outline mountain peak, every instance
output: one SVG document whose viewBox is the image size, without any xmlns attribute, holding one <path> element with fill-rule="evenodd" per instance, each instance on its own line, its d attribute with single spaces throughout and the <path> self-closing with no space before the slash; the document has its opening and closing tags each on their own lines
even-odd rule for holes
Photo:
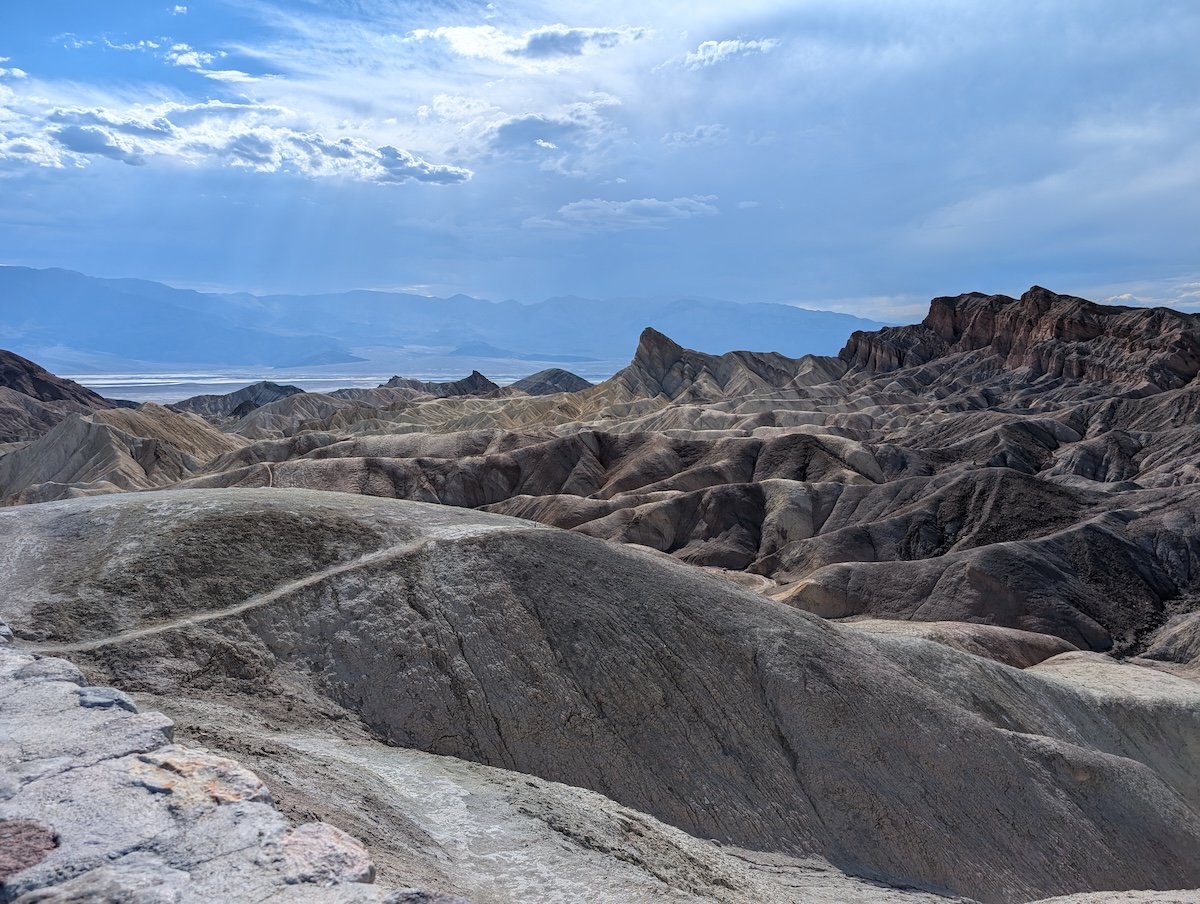
<svg viewBox="0 0 1200 904">
<path fill-rule="evenodd" d="M 651 327 L 646 327 L 640 335 L 638 345 L 633 358 L 632 364 L 641 366 L 653 373 L 664 373 L 685 354 L 685 349 L 665 335 Z"/>
</svg>

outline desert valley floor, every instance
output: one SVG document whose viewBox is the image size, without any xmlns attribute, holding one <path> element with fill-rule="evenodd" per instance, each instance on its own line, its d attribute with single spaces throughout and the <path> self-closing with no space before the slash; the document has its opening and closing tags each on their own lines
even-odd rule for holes
<svg viewBox="0 0 1200 904">
<path fill-rule="evenodd" d="M 975 294 L 934 299 L 923 323 L 853 334 L 838 357 L 692 352 L 647 329 L 628 367 L 596 386 L 557 370 L 503 389 L 477 374 L 452 384 L 396 379 L 378 388 L 307 394 L 269 383 L 172 405 L 123 406 L 4 351 L 0 358 L 0 901 L 690 902 L 981 901 L 1200 901 L 1200 318 L 1176 311 L 1102 306 L 1035 287 L 1018 299 Z"/>
</svg>

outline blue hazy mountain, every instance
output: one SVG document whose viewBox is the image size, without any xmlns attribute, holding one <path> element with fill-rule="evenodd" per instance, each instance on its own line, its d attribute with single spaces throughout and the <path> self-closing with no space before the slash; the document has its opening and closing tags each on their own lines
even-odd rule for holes
<svg viewBox="0 0 1200 904">
<path fill-rule="evenodd" d="M 687 347 L 713 353 L 737 349 L 778 351 L 791 356 L 837 353 L 854 330 L 875 330 L 883 324 L 845 314 L 763 303 L 744 304 L 697 298 L 626 298 L 601 301 L 561 296 L 538 303 L 495 302 L 459 295 L 445 299 L 375 290 L 315 295 L 265 295 L 204 293 L 137 279 L 100 279 L 65 270 L 0 267 L 0 345 L 21 354 L 110 368 L 124 362 L 218 366 L 304 367 L 355 362 L 381 348 L 427 349 L 431 354 L 552 361 L 628 359 L 643 328 L 651 326 Z"/>
</svg>

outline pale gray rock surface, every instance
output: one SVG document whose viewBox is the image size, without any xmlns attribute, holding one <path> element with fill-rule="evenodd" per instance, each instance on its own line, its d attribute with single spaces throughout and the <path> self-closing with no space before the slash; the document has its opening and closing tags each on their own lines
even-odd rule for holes
<svg viewBox="0 0 1200 904">
<path fill-rule="evenodd" d="M 282 808 L 299 818 L 320 818 L 342 824 L 367 843 L 379 868 L 381 882 L 412 881 L 465 896 L 476 904 L 571 904 L 601 900 L 613 904 L 651 902 L 702 904 L 832 904 L 838 902 L 934 904 L 954 899 L 853 879 L 818 857 L 800 858 L 738 849 L 691 836 L 593 792 L 452 758 L 381 745 L 360 729 L 352 715 L 299 729 L 299 720 L 284 726 L 279 716 L 238 709 L 228 697 L 218 701 L 150 697 L 173 707 L 176 718 L 207 745 L 230 749 L 268 778 Z"/>
<path fill-rule="evenodd" d="M 172 743 L 172 722 L 158 712 L 139 713 L 127 695 L 109 688 L 79 686 L 82 677 L 71 663 L 34 654 L 6 642 L 0 650 L 0 902 L 145 902 L 279 901 L 377 904 L 397 900 L 385 889 L 373 887 L 374 867 L 363 845 L 331 825 L 311 823 L 292 828 L 273 806 L 270 793 L 256 775 L 230 759 Z"/>
</svg>

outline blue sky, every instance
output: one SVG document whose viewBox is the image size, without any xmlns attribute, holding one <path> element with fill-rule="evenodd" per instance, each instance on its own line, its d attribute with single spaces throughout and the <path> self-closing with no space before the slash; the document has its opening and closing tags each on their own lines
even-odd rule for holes
<svg viewBox="0 0 1200 904">
<path fill-rule="evenodd" d="M 1034 283 L 1094 298 L 1200 307 L 1200 3 L 901 0 L 743 0 L 739 3 L 519 2 L 383 2 L 379 0 L 190 0 L 186 3 L 64 1 L 51 4 L 4 3 L 0 17 L 0 261 L 205 288 L 308 293 L 364 287 L 533 301 L 564 293 L 590 297 L 697 295 L 741 301 L 791 302 L 898 321 L 922 314 L 929 296 L 975 290 L 1016 294 Z"/>
</svg>

